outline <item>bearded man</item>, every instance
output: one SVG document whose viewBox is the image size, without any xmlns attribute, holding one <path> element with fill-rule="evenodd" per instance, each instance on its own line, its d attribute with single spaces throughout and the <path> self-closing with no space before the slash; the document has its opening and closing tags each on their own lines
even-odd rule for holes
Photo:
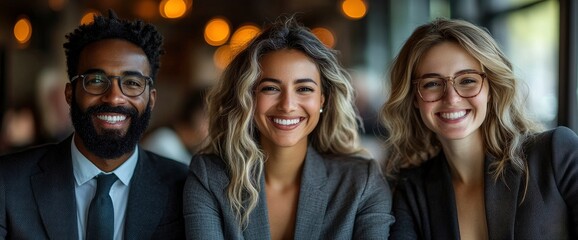
<svg viewBox="0 0 578 240">
<path fill-rule="evenodd" d="M 148 125 L 157 94 L 154 84 L 160 61 L 162 37 L 155 27 L 139 20 L 129 21 L 120 19 L 111 10 L 108 17 L 96 16 L 93 23 L 80 26 L 66 36 L 67 41 L 64 45 L 70 82 L 66 84 L 65 96 L 70 108 L 70 113 L 75 132 L 63 142 L 36 147 L 0 158 L 0 239 L 184 239 L 184 223 L 182 213 L 182 191 L 187 171 L 186 166 L 139 148 L 138 142 Z"/>
</svg>

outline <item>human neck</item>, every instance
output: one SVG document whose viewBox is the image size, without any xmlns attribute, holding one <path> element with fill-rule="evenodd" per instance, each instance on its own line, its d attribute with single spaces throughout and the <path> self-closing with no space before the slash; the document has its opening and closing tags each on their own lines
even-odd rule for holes
<svg viewBox="0 0 578 240">
<path fill-rule="evenodd" d="M 483 184 L 484 170 L 484 162 L 485 156 L 484 143 L 481 135 L 478 131 L 476 135 L 466 139 L 442 141 L 443 150 L 451 170 L 452 179 L 454 183 L 467 184 Z"/>
<path fill-rule="evenodd" d="M 307 151 L 307 145 L 306 142 L 303 146 L 285 147 L 280 147 L 276 146 L 272 147 L 264 147 L 264 151 L 267 157 L 265 164 L 265 179 L 267 183 L 272 184 L 291 185 L 299 182 Z"/>
</svg>

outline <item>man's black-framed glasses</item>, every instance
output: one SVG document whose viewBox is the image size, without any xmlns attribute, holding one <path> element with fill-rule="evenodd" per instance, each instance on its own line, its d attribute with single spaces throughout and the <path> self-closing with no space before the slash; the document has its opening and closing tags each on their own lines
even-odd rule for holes
<svg viewBox="0 0 578 240">
<path fill-rule="evenodd" d="M 419 78 L 412 81 L 416 85 L 417 91 L 421 99 L 426 102 L 435 102 L 443 98 L 446 92 L 447 87 L 446 86 L 447 82 L 450 82 L 458 95 L 464 98 L 471 98 L 477 96 L 481 91 L 486 74 L 484 72 L 470 71 L 465 71 L 452 76 L 442 77 L 443 76 L 427 74 Z"/>
<path fill-rule="evenodd" d="M 129 97 L 134 97 L 139 96 L 145 91 L 147 84 L 152 83 L 152 79 L 149 77 L 136 74 L 127 75 L 119 76 L 108 76 L 102 73 L 91 73 L 87 74 L 77 75 L 71 79 L 71 83 L 79 78 L 82 82 L 83 88 L 87 93 L 94 95 L 101 95 L 108 91 L 112 84 L 112 79 L 117 78 L 118 80 L 117 82 L 123 94 Z"/>
</svg>

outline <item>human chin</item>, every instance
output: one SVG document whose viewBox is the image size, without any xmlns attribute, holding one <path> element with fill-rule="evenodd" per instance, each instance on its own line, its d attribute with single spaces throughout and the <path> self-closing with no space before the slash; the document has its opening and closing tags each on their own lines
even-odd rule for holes
<svg viewBox="0 0 578 240">
<path fill-rule="evenodd" d="M 86 148 L 91 152 L 97 156 L 106 159 L 113 159 L 121 156 L 134 150 L 136 145 L 147 128 L 150 120 L 151 113 L 150 100 L 147 105 L 146 109 L 141 116 L 138 116 L 138 112 L 133 108 L 115 107 L 104 105 L 93 106 L 84 111 L 81 110 L 74 97 L 72 99 L 70 112 L 72 121 L 75 131 L 80 137 Z M 118 113 L 128 116 L 131 120 L 130 125 L 126 133 L 118 129 L 103 129 L 99 131 L 96 130 L 92 117 L 94 115 L 101 112 Z"/>
</svg>

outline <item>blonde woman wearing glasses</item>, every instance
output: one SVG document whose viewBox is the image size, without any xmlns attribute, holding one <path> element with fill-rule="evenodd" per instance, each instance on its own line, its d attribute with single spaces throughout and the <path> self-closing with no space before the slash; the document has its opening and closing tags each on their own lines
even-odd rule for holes
<svg viewBox="0 0 578 240">
<path fill-rule="evenodd" d="M 417 28 L 410 37 L 395 60 L 390 73 L 390 95 L 382 109 L 382 121 L 390 133 L 385 145 L 389 150 L 385 167 L 386 172 L 395 185 L 393 210 L 396 221 L 392 227 L 391 239 L 576 239 L 578 234 L 578 136 L 568 128 L 560 127 L 542 133 L 539 125 L 531 121 L 525 111 L 518 80 L 514 77 L 511 64 L 487 31 L 468 22 L 457 20 L 439 19 Z"/>
</svg>

